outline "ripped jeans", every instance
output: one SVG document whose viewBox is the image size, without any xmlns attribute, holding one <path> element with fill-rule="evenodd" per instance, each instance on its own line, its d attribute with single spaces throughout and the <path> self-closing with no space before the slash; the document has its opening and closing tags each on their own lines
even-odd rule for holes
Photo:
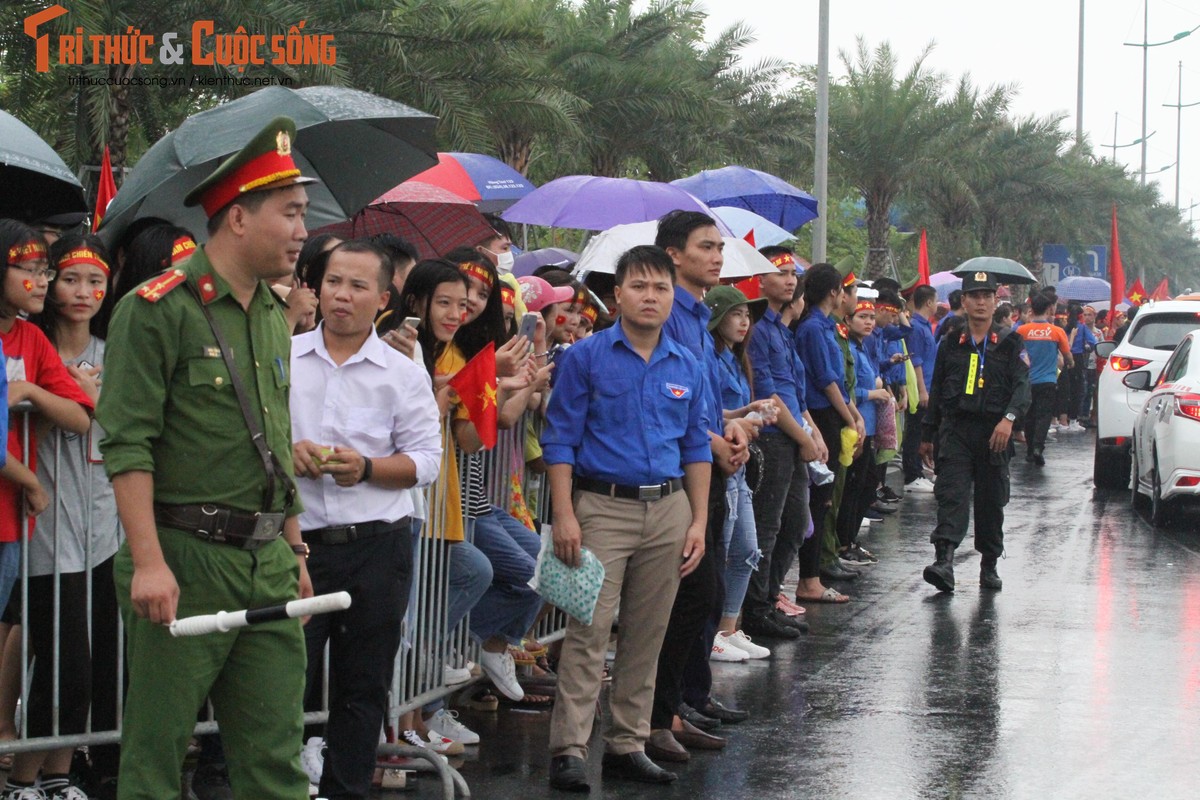
<svg viewBox="0 0 1200 800">
<path fill-rule="evenodd" d="M 762 554 L 759 549 L 751 492 L 746 480 L 746 470 L 744 466 L 727 479 L 727 502 L 728 512 L 723 532 L 726 553 L 725 576 L 726 591 L 723 614 L 727 617 L 736 617 L 740 612 L 750 581 L 751 573 L 756 570 Z"/>
</svg>

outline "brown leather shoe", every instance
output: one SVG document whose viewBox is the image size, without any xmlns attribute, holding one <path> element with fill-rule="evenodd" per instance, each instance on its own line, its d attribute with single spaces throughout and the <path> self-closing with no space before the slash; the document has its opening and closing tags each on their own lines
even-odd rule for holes
<svg viewBox="0 0 1200 800">
<path fill-rule="evenodd" d="M 702 750 L 720 750 L 726 746 L 726 739 L 712 735 L 701 730 L 685 720 L 681 720 L 683 727 L 682 731 L 670 731 L 676 742 L 688 748 Z"/>
<path fill-rule="evenodd" d="M 645 745 L 645 752 L 652 760 L 666 762 L 683 763 L 690 761 L 690 754 L 675 738 L 669 729 L 657 729 L 652 731 Z"/>
</svg>

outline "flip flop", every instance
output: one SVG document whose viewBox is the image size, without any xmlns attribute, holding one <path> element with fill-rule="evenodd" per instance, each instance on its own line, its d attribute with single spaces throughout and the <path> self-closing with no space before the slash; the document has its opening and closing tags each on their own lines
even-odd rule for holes
<svg viewBox="0 0 1200 800">
<path fill-rule="evenodd" d="M 818 596 L 803 596 L 797 595 L 796 602 L 801 602 L 825 604 L 841 604 L 849 602 L 849 596 L 841 594 L 832 588 L 826 588 L 824 592 Z"/>
</svg>

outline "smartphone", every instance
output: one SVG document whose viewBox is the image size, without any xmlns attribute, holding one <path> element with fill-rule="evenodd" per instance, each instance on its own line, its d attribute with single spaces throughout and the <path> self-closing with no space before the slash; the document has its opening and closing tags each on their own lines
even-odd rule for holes
<svg viewBox="0 0 1200 800">
<path fill-rule="evenodd" d="M 415 330 L 419 327 L 420 323 L 420 317 L 411 316 L 405 318 L 402 324 L 411 328 Z"/>
<path fill-rule="evenodd" d="M 79 362 L 77 366 L 80 370 L 88 370 L 94 368 L 94 365 L 89 362 L 85 360 Z"/>
<path fill-rule="evenodd" d="M 518 332 L 518 336 L 525 336 L 531 345 L 533 344 L 537 321 L 540 316 L 539 312 L 528 312 L 522 317 Z"/>
</svg>

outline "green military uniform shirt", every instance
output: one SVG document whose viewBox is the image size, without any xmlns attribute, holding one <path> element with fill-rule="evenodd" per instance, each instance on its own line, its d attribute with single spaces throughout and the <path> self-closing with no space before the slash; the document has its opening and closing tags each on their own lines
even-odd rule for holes
<svg viewBox="0 0 1200 800">
<path fill-rule="evenodd" d="M 284 511 L 285 484 L 277 479 L 271 509 L 262 509 L 267 477 L 246 425 L 220 349 L 196 297 L 170 271 L 119 301 L 110 325 L 103 392 L 96 416 L 107 433 L 100 446 L 110 478 L 129 471 L 153 472 L 156 502 L 170 504 L 213 503 L 246 511 Z M 227 341 L 270 450 L 275 453 L 289 476 L 293 474 L 289 404 L 290 332 L 279 302 L 265 283 L 260 282 L 246 311 L 232 295 L 229 284 L 216 273 L 202 248 L 177 270 L 198 290 Z M 298 497 L 287 512 L 291 516 L 302 511 Z"/>
</svg>

